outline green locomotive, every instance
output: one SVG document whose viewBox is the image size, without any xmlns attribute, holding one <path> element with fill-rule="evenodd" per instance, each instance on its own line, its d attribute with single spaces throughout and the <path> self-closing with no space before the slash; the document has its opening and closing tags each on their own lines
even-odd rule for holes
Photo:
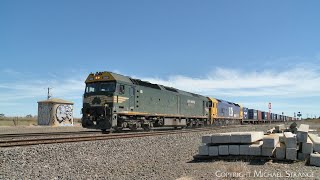
<svg viewBox="0 0 320 180">
<path fill-rule="evenodd" d="M 147 82 L 110 72 L 99 72 L 95 74 L 91 73 L 86 80 L 86 89 L 83 97 L 82 120 L 82 127 L 100 129 L 104 131 L 109 130 L 113 130 L 120 131 L 124 128 L 135 130 L 140 127 L 147 130 L 153 127 L 196 127 L 204 125 L 211 124 L 210 113 L 210 101 L 207 97 L 196 94 L 183 91 L 173 88 Z"/>
</svg>

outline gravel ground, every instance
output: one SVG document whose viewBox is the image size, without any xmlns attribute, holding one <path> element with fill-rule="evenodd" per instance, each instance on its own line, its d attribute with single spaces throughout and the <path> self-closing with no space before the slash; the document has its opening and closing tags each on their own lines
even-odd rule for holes
<svg viewBox="0 0 320 180">
<path fill-rule="evenodd" d="M 27 147 L 4 148 L 0 149 L 0 179 L 220 179 L 217 177 L 224 177 L 226 172 L 238 173 L 236 176 L 248 176 L 242 179 L 255 179 L 257 174 L 272 179 L 271 175 L 286 176 L 290 174 L 292 178 L 295 173 L 303 173 L 304 177 L 309 176 L 313 179 L 320 177 L 320 167 L 305 166 L 305 162 L 298 162 L 291 164 L 284 162 L 267 162 L 259 160 L 237 161 L 225 161 L 221 160 L 203 161 L 193 161 L 193 156 L 197 154 L 198 148 L 201 142 L 201 136 L 209 132 L 193 133 L 128 139 L 88 142 L 31 146 Z M 214 132 L 266 130 L 275 125 L 256 125 L 254 126 L 240 126 L 235 128 L 215 130 Z M 296 179 L 301 179 L 301 177 L 296 177 Z"/>
</svg>

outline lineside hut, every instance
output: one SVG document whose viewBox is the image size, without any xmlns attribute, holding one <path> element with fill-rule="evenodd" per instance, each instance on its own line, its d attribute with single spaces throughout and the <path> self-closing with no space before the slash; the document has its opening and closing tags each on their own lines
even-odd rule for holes
<svg viewBox="0 0 320 180">
<path fill-rule="evenodd" d="M 75 103 L 68 101 L 65 100 L 54 98 L 38 102 L 38 125 L 55 126 L 73 126 L 74 122 L 73 121 L 73 104 Z"/>
</svg>

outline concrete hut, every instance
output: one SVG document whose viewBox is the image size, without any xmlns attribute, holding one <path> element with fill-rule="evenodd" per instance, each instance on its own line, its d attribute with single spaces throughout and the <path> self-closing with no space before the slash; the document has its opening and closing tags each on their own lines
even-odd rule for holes
<svg viewBox="0 0 320 180">
<path fill-rule="evenodd" d="M 73 126 L 73 102 L 68 101 L 60 99 L 53 98 L 48 100 L 40 101 L 38 103 L 38 125 L 57 126 Z"/>
</svg>

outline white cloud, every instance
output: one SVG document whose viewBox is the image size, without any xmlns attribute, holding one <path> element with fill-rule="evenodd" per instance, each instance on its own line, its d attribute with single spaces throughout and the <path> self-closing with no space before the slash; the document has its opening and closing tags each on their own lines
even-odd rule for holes
<svg viewBox="0 0 320 180">
<path fill-rule="evenodd" d="M 259 72 L 254 71 L 232 70 L 234 69 L 217 68 L 213 71 L 203 78 L 197 78 L 180 75 L 171 76 L 166 79 L 154 78 L 150 77 L 146 78 L 140 78 L 148 81 L 169 86 L 188 91 L 214 96 L 272 96 L 293 97 L 320 96 L 320 82 L 320 76 L 319 67 L 314 66 L 306 68 L 306 66 L 302 65 L 291 69 L 284 69 L 281 71 L 276 71 L 266 70 Z"/>
</svg>

